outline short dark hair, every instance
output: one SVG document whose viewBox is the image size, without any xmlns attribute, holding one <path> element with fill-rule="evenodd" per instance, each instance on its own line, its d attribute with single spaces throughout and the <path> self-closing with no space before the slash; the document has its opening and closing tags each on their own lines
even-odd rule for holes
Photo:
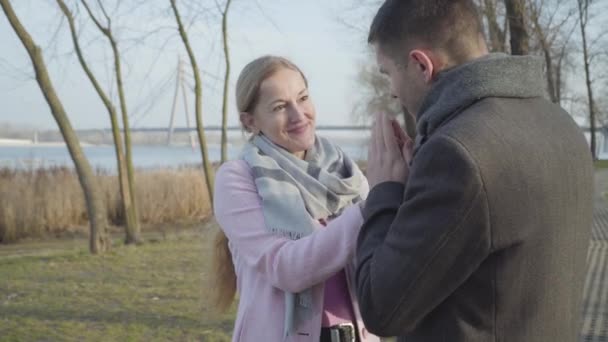
<svg viewBox="0 0 608 342">
<path fill-rule="evenodd" d="M 472 43 L 476 44 L 483 35 L 483 30 L 476 6 L 472 0 L 386 0 L 377 13 L 371 25 L 368 38 L 369 44 L 377 44 L 389 53 L 402 52 L 404 48 L 413 49 L 412 44 L 420 44 L 425 45 L 429 48 L 442 49 L 452 57 L 457 59 L 467 54 L 467 49 Z"/>
</svg>

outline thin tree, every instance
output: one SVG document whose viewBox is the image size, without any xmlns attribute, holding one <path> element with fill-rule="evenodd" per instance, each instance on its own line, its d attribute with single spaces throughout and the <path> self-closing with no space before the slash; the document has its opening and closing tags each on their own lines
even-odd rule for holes
<svg viewBox="0 0 608 342">
<path fill-rule="evenodd" d="M 555 78 L 556 88 L 555 86 L 556 93 L 557 103 L 563 106 L 564 98 L 564 94 L 567 86 L 566 81 L 566 77 L 564 77 L 565 70 L 569 63 L 570 57 L 569 53 L 570 43 L 570 39 L 572 35 L 576 28 L 576 24 L 571 30 L 567 37 L 566 41 L 562 45 L 557 55 L 557 61 L 555 65 Z"/>
<path fill-rule="evenodd" d="M 505 27 L 507 26 L 506 19 L 506 15 L 503 15 L 505 21 L 503 25 L 499 24 L 499 3 L 495 0 L 483 0 L 478 2 L 478 4 L 481 13 L 486 20 L 486 27 L 488 34 L 489 47 L 492 52 L 505 52 L 506 50 L 505 46 L 506 40 L 506 31 Z"/>
<path fill-rule="evenodd" d="M 561 70 L 569 42 L 576 25 L 577 24 L 567 24 L 572 22 L 574 11 L 568 11 L 564 12 L 563 6 L 567 0 L 558 0 L 554 3 L 548 3 L 543 0 L 534 0 L 529 2 L 529 8 L 528 15 L 532 32 L 536 38 L 541 52 L 545 60 L 547 80 L 547 87 L 550 98 L 554 103 L 560 103 L 563 84 L 562 83 Z M 562 18 L 558 16 L 559 11 L 565 13 Z M 563 28 L 570 28 L 564 32 Z M 544 16 L 544 12 L 549 12 Z M 546 17 L 545 21 L 542 17 Z"/>
<path fill-rule="evenodd" d="M 584 66 L 587 92 L 589 116 L 590 132 L 590 147 L 593 159 L 597 161 L 596 140 L 596 109 L 594 101 L 591 76 L 590 71 L 590 54 L 587 40 L 588 38 L 588 34 L 587 30 L 589 22 L 589 7 L 592 0 L 577 0 L 579 19 L 579 24 L 581 33 L 583 52 Z"/>
<path fill-rule="evenodd" d="M 506 13 L 508 18 L 510 38 L 511 52 L 514 55 L 525 55 L 529 53 L 529 37 L 526 25 L 525 15 L 526 11 L 525 0 L 505 0 Z"/>
<path fill-rule="evenodd" d="M 36 45 L 32 38 L 20 21 L 13 9 L 9 0 L 0 0 L 0 5 L 11 26 L 27 51 L 35 71 L 37 82 L 49 106 L 53 116 L 58 125 L 71 157 L 74 162 L 79 181 L 83 190 L 90 224 L 89 248 L 91 253 L 96 254 L 105 252 L 111 247 L 107 232 L 107 217 L 98 184 L 92 169 L 85 156 L 63 106 L 50 79 L 40 47 Z"/>
<path fill-rule="evenodd" d="M 182 80 L 182 65 L 181 56 L 178 56 L 178 60 L 176 77 L 175 88 L 172 102 L 168 133 L 167 136 L 167 146 L 171 146 L 174 131 L 175 119 L 176 107 L 177 109 L 178 94 Z"/>
<path fill-rule="evenodd" d="M 228 102 L 230 71 L 230 61 L 228 37 L 228 12 L 231 4 L 231 0 L 227 0 L 224 10 L 222 12 L 222 36 L 225 61 L 225 74 L 223 95 L 222 114 L 222 125 L 221 148 L 221 163 L 224 163 L 227 159 L 227 136 Z"/>
<path fill-rule="evenodd" d="M 125 226 L 126 238 L 125 240 L 126 244 L 140 242 L 139 233 L 139 224 L 131 194 L 131 188 L 129 185 L 127 166 L 123 149 L 123 141 L 121 135 L 117 111 L 109 97 L 102 88 L 85 60 L 78 38 L 73 15 L 63 0 L 56 0 L 58 5 L 66 18 L 68 22 L 71 35 L 77 57 L 81 66 L 107 110 L 110 118 L 113 139 L 117 163 L 119 187 L 121 196 L 123 214 L 125 218 Z"/>
<path fill-rule="evenodd" d="M 213 203 L 213 194 L 214 174 L 212 166 L 209 160 L 202 115 L 202 83 L 197 62 L 190 44 L 187 33 L 184 27 L 176 4 L 176 0 L 169 0 L 178 26 L 178 30 L 181 38 L 187 51 L 195 81 L 195 112 L 200 149 L 202 156 L 203 165 L 204 169 L 208 192 L 210 198 L 211 206 Z"/>
<path fill-rule="evenodd" d="M 80 0 L 90 17 L 96 26 L 109 41 L 112 49 L 114 60 L 114 70 L 116 77 L 116 83 L 119 99 L 122 117 L 124 134 L 124 140 L 126 156 L 126 167 L 129 189 L 129 193 L 131 201 L 130 212 L 133 217 L 130 219 L 131 223 L 126 225 L 126 235 L 125 244 L 134 244 L 141 243 L 139 217 L 136 196 L 136 191 L 134 171 L 132 155 L 130 128 L 122 76 L 120 55 L 117 42 L 113 34 L 111 19 L 100 0 L 97 1 L 100 8 L 106 20 L 107 26 L 103 26 L 93 13 L 89 5 L 85 0 Z"/>
</svg>

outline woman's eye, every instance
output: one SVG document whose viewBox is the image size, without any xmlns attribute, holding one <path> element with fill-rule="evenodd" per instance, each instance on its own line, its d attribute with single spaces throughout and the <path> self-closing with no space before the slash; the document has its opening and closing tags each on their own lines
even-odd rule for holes
<svg viewBox="0 0 608 342">
<path fill-rule="evenodd" d="M 309 99 L 309 95 L 304 95 L 306 96 L 302 96 L 300 99 L 301 102 L 307 101 Z"/>
<path fill-rule="evenodd" d="M 281 110 L 285 109 L 286 106 L 284 105 L 279 105 L 275 107 L 274 106 L 273 111 L 278 112 L 276 111 L 281 111 Z"/>
</svg>

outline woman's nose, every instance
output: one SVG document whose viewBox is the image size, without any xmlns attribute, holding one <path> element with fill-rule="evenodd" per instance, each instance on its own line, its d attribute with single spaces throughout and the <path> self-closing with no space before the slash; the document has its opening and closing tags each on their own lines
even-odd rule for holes
<svg viewBox="0 0 608 342">
<path fill-rule="evenodd" d="M 293 122 L 295 122 L 299 121 L 304 118 L 305 114 L 305 110 L 300 104 L 294 103 L 294 104 L 290 106 L 289 115 L 289 120 Z"/>
</svg>

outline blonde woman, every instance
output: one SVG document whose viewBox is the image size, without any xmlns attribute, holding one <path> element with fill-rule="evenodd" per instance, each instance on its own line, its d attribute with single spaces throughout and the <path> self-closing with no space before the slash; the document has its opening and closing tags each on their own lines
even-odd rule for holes
<svg viewBox="0 0 608 342">
<path fill-rule="evenodd" d="M 380 341 L 377 337 L 368 333 L 362 321 L 354 291 L 354 253 L 358 232 L 363 221 L 360 206 L 368 191 L 367 181 L 353 161 L 329 141 L 315 135 L 315 108 L 310 97 L 306 78 L 297 66 L 282 57 L 266 56 L 253 61 L 244 68 L 237 82 L 236 97 L 242 125 L 252 136 L 239 159 L 225 163 L 216 174 L 214 207 L 216 218 L 221 228 L 217 242 L 218 301 L 226 308 L 239 292 L 239 303 L 232 341 Z"/>
</svg>

